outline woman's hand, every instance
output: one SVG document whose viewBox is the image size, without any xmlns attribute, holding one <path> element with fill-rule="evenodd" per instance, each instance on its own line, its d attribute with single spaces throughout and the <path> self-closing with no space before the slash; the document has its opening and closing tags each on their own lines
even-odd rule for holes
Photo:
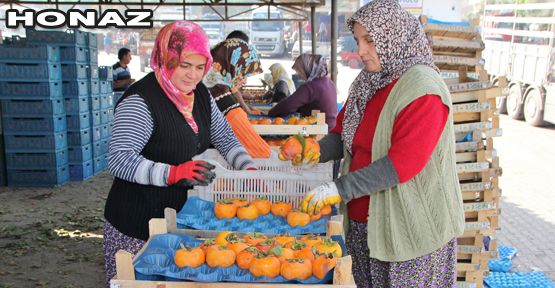
<svg viewBox="0 0 555 288">
<path fill-rule="evenodd" d="M 212 182 L 215 177 L 215 172 L 211 171 L 215 168 L 215 166 L 204 161 L 188 161 L 176 166 L 170 166 L 170 172 L 167 181 L 168 185 L 178 185 L 188 187 L 198 185 L 202 186 L 206 186 Z"/>
<path fill-rule="evenodd" d="M 317 214 L 320 212 L 321 208 L 327 205 L 334 205 L 340 203 L 342 199 L 334 182 L 329 182 L 310 191 L 303 199 L 301 203 L 301 211 L 308 213 L 310 215 Z"/>
</svg>

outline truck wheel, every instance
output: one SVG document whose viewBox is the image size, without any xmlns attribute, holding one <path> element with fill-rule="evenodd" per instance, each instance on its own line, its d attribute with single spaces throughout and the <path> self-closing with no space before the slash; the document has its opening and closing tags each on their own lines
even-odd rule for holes
<svg viewBox="0 0 555 288">
<path fill-rule="evenodd" d="M 507 103 L 506 105 L 507 100 L 507 96 L 498 96 L 500 97 L 496 97 L 496 102 L 497 112 L 501 114 L 507 114 Z"/>
<path fill-rule="evenodd" d="M 507 97 L 506 102 L 507 112 L 510 117 L 514 119 L 519 120 L 523 119 L 523 105 L 520 99 L 522 99 L 522 92 L 520 86 L 521 85 L 516 84 L 512 85 L 509 89 L 509 93 Z"/>
<path fill-rule="evenodd" d="M 524 103 L 524 117 L 527 123 L 533 126 L 543 126 L 543 115 L 542 104 L 541 93 L 536 89 L 531 89 L 527 94 Z"/>
</svg>

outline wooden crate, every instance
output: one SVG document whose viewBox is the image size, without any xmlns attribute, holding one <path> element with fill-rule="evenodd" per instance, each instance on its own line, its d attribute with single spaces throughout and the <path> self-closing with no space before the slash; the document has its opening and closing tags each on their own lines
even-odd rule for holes
<svg viewBox="0 0 555 288">
<path fill-rule="evenodd" d="M 317 112 L 313 114 L 317 119 L 316 125 L 253 125 L 254 128 L 259 135 L 293 135 L 300 134 L 304 136 L 317 136 L 317 140 L 318 139 L 328 134 L 328 127 L 326 122 L 325 113 Z"/>
<path fill-rule="evenodd" d="M 112 287 L 127 288 L 176 288 L 209 287 L 213 288 L 218 287 L 234 288 L 255 287 L 268 287 L 275 288 L 282 287 L 287 288 L 308 286 L 303 284 L 273 283 L 241 283 L 219 282 L 210 283 L 190 282 L 149 281 L 136 280 L 132 254 L 123 250 L 116 252 L 116 277 L 111 280 Z M 176 223 L 176 210 L 169 208 L 165 208 L 165 219 L 158 219 L 154 218 L 149 221 L 149 236 L 169 233 L 186 234 L 198 238 L 212 238 L 216 236 L 219 231 L 178 229 Z M 348 288 L 356 288 L 352 272 L 352 261 L 351 256 L 346 256 L 338 259 L 337 264 L 334 270 L 333 280 L 333 284 L 317 285 L 309 285 L 313 287 Z M 342 215 L 328 222 L 328 226 L 327 235 L 343 235 L 343 230 Z M 143 254 L 150 241 L 149 239 L 137 255 Z M 236 233 L 240 235 L 243 233 Z"/>
</svg>

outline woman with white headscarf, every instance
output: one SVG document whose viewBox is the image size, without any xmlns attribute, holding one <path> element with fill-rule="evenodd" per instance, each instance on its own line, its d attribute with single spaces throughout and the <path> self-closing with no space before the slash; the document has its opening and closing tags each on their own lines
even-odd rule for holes
<svg viewBox="0 0 555 288">
<path fill-rule="evenodd" d="M 358 52 L 364 63 L 364 68 L 352 84 L 345 107 L 339 114 L 336 128 L 319 142 L 321 150 L 320 162 L 344 158 L 342 176 L 309 192 L 301 204 L 302 208 L 310 214 L 317 213 L 323 205 L 340 204 L 348 218 L 349 229 L 346 238 L 347 251 L 353 256 L 353 274 L 358 287 L 456 287 L 456 239 L 464 231 L 464 216 L 461 193 L 456 168 L 452 104 L 449 92 L 436 67 L 424 32 L 417 19 L 401 8 L 397 0 L 375 0 L 362 7 L 347 22 L 358 44 Z"/>
<path fill-rule="evenodd" d="M 271 74 L 272 82 L 272 90 L 273 94 L 271 103 L 277 103 L 284 99 L 288 97 L 295 92 L 295 86 L 291 78 L 283 66 L 279 63 L 273 63 L 269 68 Z"/>
</svg>

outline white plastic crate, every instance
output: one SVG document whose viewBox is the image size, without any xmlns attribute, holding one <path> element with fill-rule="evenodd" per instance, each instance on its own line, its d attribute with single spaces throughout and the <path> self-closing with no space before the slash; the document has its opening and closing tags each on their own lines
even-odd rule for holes
<svg viewBox="0 0 555 288">
<path fill-rule="evenodd" d="M 235 197 L 242 197 L 252 200 L 261 196 L 266 196 L 270 201 L 275 202 L 281 201 L 292 203 L 293 207 L 298 207 L 304 196 L 312 189 L 322 184 L 333 180 L 333 162 L 324 163 L 320 163 L 311 168 L 305 168 L 297 166 L 293 166 L 289 161 L 282 161 L 278 159 L 254 159 L 259 170 L 254 171 L 246 170 L 234 170 L 218 152 L 214 149 L 210 149 L 195 157 L 196 160 L 204 160 L 215 165 L 216 179 L 208 186 L 196 186 L 195 188 L 198 192 L 201 199 L 214 202 L 223 199 Z"/>
</svg>

